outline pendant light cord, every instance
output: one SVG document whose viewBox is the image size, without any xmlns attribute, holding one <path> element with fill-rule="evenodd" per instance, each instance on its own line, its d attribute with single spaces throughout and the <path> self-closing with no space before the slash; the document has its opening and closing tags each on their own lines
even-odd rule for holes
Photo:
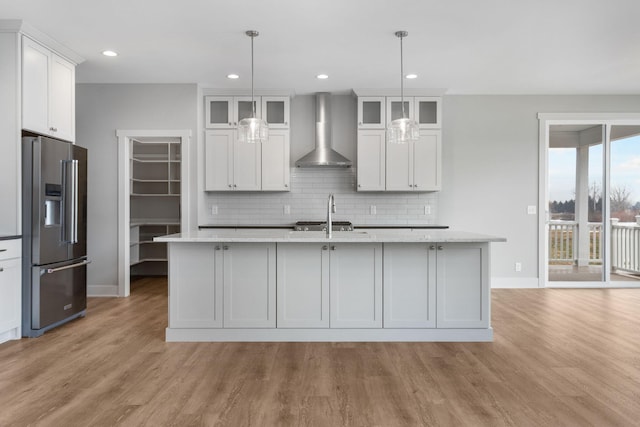
<svg viewBox="0 0 640 427">
<path fill-rule="evenodd" d="M 401 65 L 401 95 L 402 117 L 406 119 L 405 111 L 404 98 L 403 69 L 403 36 L 400 36 L 400 43 Z"/>
<path fill-rule="evenodd" d="M 256 110 L 254 98 L 254 39 L 255 35 L 251 35 L 251 92 L 252 114 L 252 118 L 256 118 Z"/>
</svg>

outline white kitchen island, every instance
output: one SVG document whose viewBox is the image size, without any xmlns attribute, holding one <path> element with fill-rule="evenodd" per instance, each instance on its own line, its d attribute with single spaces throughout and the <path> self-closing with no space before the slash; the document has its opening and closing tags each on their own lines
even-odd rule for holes
<svg viewBox="0 0 640 427">
<path fill-rule="evenodd" d="M 207 229 L 155 238 L 168 244 L 169 272 L 169 323 L 166 333 L 166 341 L 492 341 L 493 335 L 490 320 L 490 242 L 504 242 L 504 238 L 450 230 L 378 230 L 333 232 L 331 240 L 322 232 L 301 232 L 282 229 Z"/>
</svg>

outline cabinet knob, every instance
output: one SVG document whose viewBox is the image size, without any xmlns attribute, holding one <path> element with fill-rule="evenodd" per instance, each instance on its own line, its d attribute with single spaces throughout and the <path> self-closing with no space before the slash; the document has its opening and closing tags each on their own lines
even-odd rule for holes
<svg viewBox="0 0 640 427">
<path fill-rule="evenodd" d="M 414 187 L 418 187 L 418 185 L 416 184 L 414 184 Z"/>
<path fill-rule="evenodd" d="M 227 250 L 230 248 L 226 245 L 224 245 L 223 248 L 223 250 Z"/>
<path fill-rule="evenodd" d="M 228 187 L 230 188 L 233 186 L 230 184 L 228 184 Z"/>
<path fill-rule="evenodd" d="M 0 273 L 4 271 L 4 268 L 0 268 Z"/>
<path fill-rule="evenodd" d="M 284 184 L 284 187 L 288 187 L 288 184 Z"/>
<path fill-rule="evenodd" d="M 215 246 L 215 250 L 220 250 L 220 246 Z"/>
<path fill-rule="evenodd" d="M 288 121 L 287 123 L 285 120 L 284 125 L 288 125 Z"/>
<path fill-rule="evenodd" d="M 438 248 L 438 250 L 443 250 L 444 249 L 443 246 L 439 245 Z"/>
<path fill-rule="evenodd" d="M 232 126 L 232 122 L 229 122 L 228 125 L 231 126 Z"/>
<path fill-rule="evenodd" d="M 361 126 L 364 124 L 361 122 L 359 122 L 359 125 Z"/>
<path fill-rule="evenodd" d="M 53 127 L 50 127 L 49 130 L 55 132 L 57 132 L 57 128 Z"/>
<path fill-rule="evenodd" d="M 235 183 L 233 186 L 234 188 L 238 186 L 236 185 Z"/>
<path fill-rule="evenodd" d="M 331 246 L 331 250 L 335 250 L 337 248 L 335 246 Z"/>
<path fill-rule="evenodd" d="M 361 186 L 361 184 L 358 184 L 359 189 Z"/>
<path fill-rule="evenodd" d="M 328 248 L 328 246 L 327 245 L 323 245 L 322 248 L 322 250 L 327 250 Z"/>
<path fill-rule="evenodd" d="M 429 250 L 435 250 L 435 245 L 430 245 L 429 248 Z"/>
</svg>

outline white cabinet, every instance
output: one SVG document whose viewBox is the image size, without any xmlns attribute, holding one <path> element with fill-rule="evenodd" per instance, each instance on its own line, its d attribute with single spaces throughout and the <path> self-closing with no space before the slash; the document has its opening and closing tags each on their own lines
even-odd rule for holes
<svg viewBox="0 0 640 427">
<path fill-rule="evenodd" d="M 274 243 L 238 243 L 234 244 L 210 243 L 187 243 L 171 242 L 169 246 L 170 267 L 169 272 L 169 289 L 170 301 L 169 328 L 276 328 L 275 307 L 275 282 L 276 267 Z"/>
<path fill-rule="evenodd" d="M 384 96 L 380 97 L 358 97 L 358 105 L 357 109 L 358 117 L 358 129 L 385 129 L 386 127 L 385 113 L 386 105 Z"/>
<path fill-rule="evenodd" d="M 277 244 L 277 328 L 329 328 L 329 254 L 328 245 L 313 243 Z"/>
<path fill-rule="evenodd" d="M 252 115 L 251 96 L 205 96 L 205 127 L 210 130 L 205 131 L 205 191 L 290 191 L 290 147 L 289 136 L 290 98 L 286 96 L 255 96 L 256 116 L 264 119 L 269 124 L 269 140 L 261 144 L 242 143 L 238 141 L 237 126 L 239 121 Z"/>
<path fill-rule="evenodd" d="M 276 328 L 276 247 L 275 243 L 235 243 L 222 245 L 223 264 L 224 328 Z"/>
<path fill-rule="evenodd" d="M 236 129 L 241 119 L 252 117 L 253 112 L 251 96 L 205 96 L 205 127 L 209 129 Z M 261 117 L 261 108 L 260 97 L 254 97 L 253 105 L 255 105 L 256 113 L 256 117 Z"/>
<path fill-rule="evenodd" d="M 261 183 L 263 191 L 288 191 L 290 184 L 290 152 L 289 131 L 283 129 L 269 130 L 269 140 L 261 145 L 261 151 L 262 155 L 261 164 L 261 173 L 262 171 Z"/>
<path fill-rule="evenodd" d="M 169 328 L 219 328 L 223 326 L 222 275 L 222 264 L 215 249 L 218 244 L 208 243 L 176 243 L 169 244 Z"/>
<path fill-rule="evenodd" d="M 10 339 L 19 339 L 21 335 L 21 294 L 22 290 L 21 281 L 21 240 L 18 239 L 0 241 L 0 343 Z"/>
<path fill-rule="evenodd" d="M 257 191 L 262 189 L 262 144 L 256 144 L 242 143 L 237 140 L 236 130 L 217 130 L 215 131 L 207 131 L 205 135 L 205 191 Z"/>
<path fill-rule="evenodd" d="M 433 244 L 415 243 L 384 243 L 384 261 L 383 265 L 384 277 L 384 328 L 436 328 L 436 252 Z"/>
<path fill-rule="evenodd" d="M 358 191 L 384 191 L 386 182 L 385 174 L 386 162 L 386 144 L 385 129 L 362 129 L 358 130 L 357 145 L 357 187 Z"/>
<path fill-rule="evenodd" d="M 305 243 L 278 244 L 278 269 L 277 278 L 278 300 L 278 328 L 382 328 L 382 244 L 374 243 L 329 243 Z"/>
<path fill-rule="evenodd" d="M 341 243 L 330 245 L 330 302 L 331 328 L 382 328 L 382 243 Z"/>
<path fill-rule="evenodd" d="M 73 142 L 75 138 L 75 66 L 71 63 L 43 46 L 27 37 L 23 37 L 22 54 L 22 124 L 24 129 Z"/>
<path fill-rule="evenodd" d="M 387 142 L 386 149 L 386 191 L 436 191 L 441 189 L 441 136 L 440 131 L 422 130 L 418 141 L 401 144 L 394 144 Z"/>
<path fill-rule="evenodd" d="M 439 191 L 441 187 L 441 97 L 433 96 L 405 96 L 403 104 L 400 96 L 358 96 L 358 138 L 357 161 L 357 191 Z M 403 117 L 402 108 L 404 104 L 405 117 L 417 120 L 420 128 L 420 139 L 415 142 L 403 144 L 391 144 L 386 141 L 385 129 L 390 121 Z"/>
<path fill-rule="evenodd" d="M 450 243 L 450 244 L 436 244 L 437 262 L 436 272 L 437 294 L 437 328 L 488 328 L 490 324 L 489 250 L 488 243 Z"/>
</svg>

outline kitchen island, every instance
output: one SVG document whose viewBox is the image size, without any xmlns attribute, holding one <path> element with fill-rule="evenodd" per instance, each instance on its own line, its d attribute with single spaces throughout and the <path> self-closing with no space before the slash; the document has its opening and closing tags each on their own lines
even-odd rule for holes
<svg viewBox="0 0 640 427">
<path fill-rule="evenodd" d="M 490 320 L 490 242 L 504 242 L 505 238 L 443 229 L 407 230 L 359 230 L 333 233 L 330 239 L 322 232 L 293 231 L 285 229 L 207 229 L 160 237 L 156 241 L 167 242 L 169 263 L 169 323 L 166 333 L 166 341 L 492 341 L 493 335 Z"/>
</svg>

